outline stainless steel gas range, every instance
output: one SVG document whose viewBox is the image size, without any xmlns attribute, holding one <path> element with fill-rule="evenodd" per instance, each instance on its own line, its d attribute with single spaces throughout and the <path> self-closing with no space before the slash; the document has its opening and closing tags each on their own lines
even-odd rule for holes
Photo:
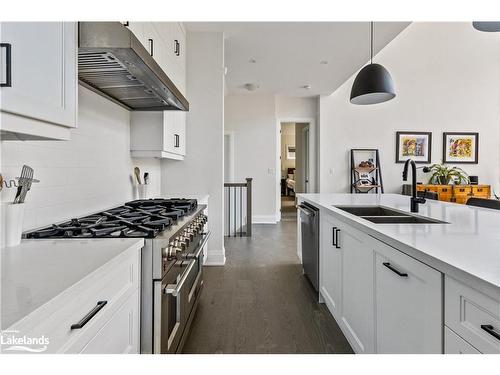
<svg viewBox="0 0 500 375">
<path fill-rule="evenodd" d="M 204 248 L 211 232 L 207 231 L 207 217 L 204 213 L 206 206 L 197 204 L 195 199 L 155 199 L 131 201 L 122 206 L 87 216 L 26 233 L 25 238 L 115 238 L 132 237 L 145 239 L 141 257 L 141 353 L 177 353 L 181 352 L 195 314 L 203 284 L 203 270 Z"/>
</svg>

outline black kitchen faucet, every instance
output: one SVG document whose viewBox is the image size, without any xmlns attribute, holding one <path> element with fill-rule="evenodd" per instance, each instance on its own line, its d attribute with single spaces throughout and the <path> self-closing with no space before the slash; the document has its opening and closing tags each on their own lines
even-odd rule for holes
<svg viewBox="0 0 500 375">
<path fill-rule="evenodd" d="M 426 202 L 425 198 L 417 196 L 417 181 L 416 166 L 415 162 L 411 159 L 407 159 L 405 163 L 403 173 L 402 172 L 403 181 L 407 181 L 408 173 L 408 167 L 410 163 L 412 167 L 412 196 L 410 200 L 410 208 L 411 212 L 418 213 L 419 209 L 418 204 L 422 204 Z"/>
</svg>

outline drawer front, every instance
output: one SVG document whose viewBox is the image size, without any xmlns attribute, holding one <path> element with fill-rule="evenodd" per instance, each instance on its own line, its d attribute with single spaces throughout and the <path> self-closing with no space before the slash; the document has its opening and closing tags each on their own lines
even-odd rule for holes
<svg viewBox="0 0 500 375">
<path fill-rule="evenodd" d="M 67 352 L 72 353 L 80 352 L 90 339 L 94 337 L 97 333 L 125 301 L 130 296 L 139 288 L 139 280 L 140 254 L 138 250 L 133 248 L 124 252 L 53 299 L 14 325 L 10 329 L 16 330 L 20 336 L 25 335 L 29 337 L 46 337 L 49 341 L 45 353 Z M 93 311 L 92 317 L 80 328 L 71 328 L 76 324 L 83 321 L 84 317 Z M 107 301 L 102 308 L 98 309 L 98 302 Z"/>
<path fill-rule="evenodd" d="M 472 189 L 472 195 L 475 197 L 486 198 L 490 198 L 490 190 L 489 186 L 473 186 Z"/>
<path fill-rule="evenodd" d="M 463 339 L 447 327 L 445 325 L 444 335 L 445 333 L 445 354 L 481 354 L 479 351 Z"/>
<path fill-rule="evenodd" d="M 87 354 L 139 354 L 139 290 L 136 290 L 93 338 L 91 339 L 80 353 Z"/>
<path fill-rule="evenodd" d="M 451 278 L 446 277 L 445 282 L 445 323 L 454 331 L 482 353 L 500 353 L 500 293 L 492 296 L 484 294 L 461 283 Z"/>
</svg>

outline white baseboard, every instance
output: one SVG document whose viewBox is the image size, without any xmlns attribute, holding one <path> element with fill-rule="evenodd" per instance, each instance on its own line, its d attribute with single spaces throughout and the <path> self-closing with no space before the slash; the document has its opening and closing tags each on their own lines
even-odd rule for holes
<svg viewBox="0 0 500 375">
<path fill-rule="evenodd" d="M 209 250 L 205 261 L 204 266 L 224 266 L 226 262 L 225 252 L 225 248 L 220 250 Z"/>
<path fill-rule="evenodd" d="M 275 224 L 277 223 L 275 215 L 255 215 L 253 216 L 252 217 L 252 223 L 255 224 Z"/>
</svg>

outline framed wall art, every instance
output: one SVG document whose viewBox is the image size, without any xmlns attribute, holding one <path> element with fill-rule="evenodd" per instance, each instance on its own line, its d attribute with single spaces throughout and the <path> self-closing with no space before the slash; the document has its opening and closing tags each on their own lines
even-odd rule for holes
<svg viewBox="0 0 500 375">
<path fill-rule="evenodd" d="M 443 132 L 443 163 L 464 164 L 478 164 L 478 150 L 479 133 L 469 132 Z"/>
<path fill-rule="evenodd" d="M 431 163 L 432 137 L 432 132 L 420 132 L 398 131 L 396 134 L 396 163 L 403 163 L 408 159 L 412 159 L 417 163 Z"/>
</svg>

